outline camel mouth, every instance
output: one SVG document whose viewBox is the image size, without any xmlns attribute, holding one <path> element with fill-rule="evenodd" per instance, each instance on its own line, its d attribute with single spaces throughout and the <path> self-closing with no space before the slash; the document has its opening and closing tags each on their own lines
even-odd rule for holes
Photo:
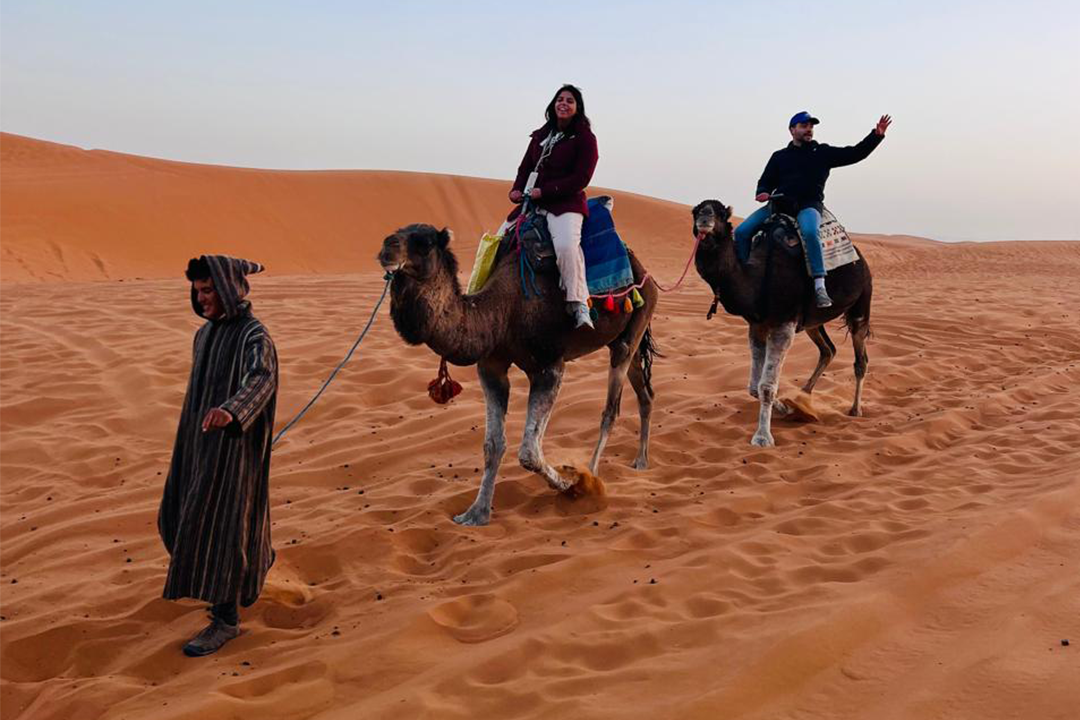
<svg viewBox="0 0 1080 720">
<path fill-rule="evenodd" d="M 403 251 L 401 240 L 395 236 L 391 236 L 385 240 L 382 248 L 378 254 L 377 259 L 383 269 L 388 272 L 395 273 L 401 270 L 405 263 L 405 259 L 402 257 Z"/>
<path fill-rule="evenodd" d="M 698 239 L 702 239 L 713 232 L 716 226 L 714 222 L 704 221 L 700 221 L 695 224 L 695 231 Z"/>
</svg>

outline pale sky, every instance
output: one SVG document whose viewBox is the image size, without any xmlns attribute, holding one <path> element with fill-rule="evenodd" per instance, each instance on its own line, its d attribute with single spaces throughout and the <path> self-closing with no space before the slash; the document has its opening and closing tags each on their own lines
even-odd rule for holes
<svg viewBox="0 0 1080 720">
<path fill-rule="evenodd" d="M 593 183 L 690 204 L 712 196 L 733 205 L 740 216 L 754 210 L 754 186 L 770 153 L 788 143 L 787 120 L 805 108 L 821 119 L 816 139 L 833 145 L 852 145 L 870 131 L 880 114 L 891 113 L 895 122 L 882 146 L 862 164 L 832 171 L 825 202 L 852 231 L 914 234 L 942 240 L 1080 239 L 1080 52 L 1080 4 L 1073 0 L 876 2 L 869 0 L 824 2 L 561 1 L 542 3 L 387 0 L 380 2 L 204 2 L 4 0 L 0 8 L 0 126 L 5 131 L 70 144 L 194 162 L 285 169 L 395 169 L 510 179 L 553 91 L 565 81 L 581 86 L 601 151 Z"/>
</svg>

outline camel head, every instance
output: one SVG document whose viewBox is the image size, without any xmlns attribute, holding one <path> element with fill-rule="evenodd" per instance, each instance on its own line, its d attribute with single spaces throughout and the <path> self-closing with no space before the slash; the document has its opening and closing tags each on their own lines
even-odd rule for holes
<svg viewBox="0 0 1080 720">
<path fill-rule="evenodd" d="M 693 232 L 701 241 L 711 236 L 717 239 L 730 239 L 732 232 L 731 218 L 732 208 L 717 200 L 705 200 L 694 207 L 692 213 L 694 222 Z"/>
<path fill-rule="evenodd" d="M 377 258 L 384 269 L 393 272 L 399 272 L 414 279 L 422 281 L 429 279 L 442 267 L 453 264 L 453 273 L 456 274 L 456 261 L 448 248 L 453 233 L 446 228 L 439 230 L 428 224 L 412 224 L 399 229 L 385 239 Z"/>
</svg>

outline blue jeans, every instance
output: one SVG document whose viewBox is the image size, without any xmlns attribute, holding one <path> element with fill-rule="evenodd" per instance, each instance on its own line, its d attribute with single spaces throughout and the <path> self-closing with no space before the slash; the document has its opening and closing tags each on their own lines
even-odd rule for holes
<svg viewBox="0 0 1080 720">
<path fill-rule="evenodd" d="M 796 219 L 801 233 L 804 239 L 812 276 L 816 278 L 826 276 L 819 234 L 821 216 L 816 208 L 806 207 L 799 212 Z M 749 257 L 752 239 L 772 214 L 766 205 L 752 213 L 735 229 L 735 242 L 737 256 L 740 262 L 745 263 Z"/>
</svg>

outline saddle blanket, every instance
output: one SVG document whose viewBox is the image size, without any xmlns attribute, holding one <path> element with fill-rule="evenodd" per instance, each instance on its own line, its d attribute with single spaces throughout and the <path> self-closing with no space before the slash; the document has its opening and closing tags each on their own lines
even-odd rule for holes
<svg viewBox="0 0 1080 720">
<path fill-rule="evenodd" d="M 585 259 L 587 284 L 590 294 L 597 295 L 606 294 L 629 286 L 635 282 L 626 247 L 616 232 L 611 212 L 614 200 L 606 195 L 588 199 L 589 215 L 583 223 L 581 244 Z"/>
<path fill-rule="evenodd" d="M 854 246 L 844 228 L 828 209 L 823 210 L 819 233 L 826 272 L 850 263 L 856 262 L 859 258 Z M 804 258 L 806 256 L 804 246 Z M 809 274 L 809 264 L 807 264 Z"/>
</svg>

